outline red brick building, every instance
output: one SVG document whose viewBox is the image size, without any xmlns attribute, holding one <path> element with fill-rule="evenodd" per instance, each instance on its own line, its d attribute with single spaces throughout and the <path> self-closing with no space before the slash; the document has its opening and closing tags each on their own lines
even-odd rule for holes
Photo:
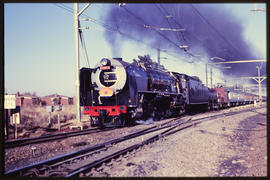
<svg viewBox="0 0 270 180">
<path fill-rule="evenodd" d="M 53 95 L 49 95 L 47 96 L 41 97 L 41 104 L 43 105 L 47 105 L 51 106 L 56 105 L 73 105 L 73 98 L 61 95 L 55 94 L 51 94 Z"/>
<path fill-rule="evenodd" d="M 16 106 L 36 106 L 40 105 L 41 100 L 40 99 L 40 98 L 34 95 L 24 94 L 19 94 L 19 92 L 17 92 L 16 95 Z"/>
</svg>

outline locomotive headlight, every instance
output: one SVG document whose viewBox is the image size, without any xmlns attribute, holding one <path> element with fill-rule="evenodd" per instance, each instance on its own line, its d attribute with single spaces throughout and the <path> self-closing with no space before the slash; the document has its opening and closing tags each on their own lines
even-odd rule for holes
<svg viewBox="0 0 270 180">
<path fill-rule="evenodd" d="M 102 59 L 100 63 L 104 66 L 109 65 L 109 60 L 104 58 L 105 59 Z"/>
</svg>

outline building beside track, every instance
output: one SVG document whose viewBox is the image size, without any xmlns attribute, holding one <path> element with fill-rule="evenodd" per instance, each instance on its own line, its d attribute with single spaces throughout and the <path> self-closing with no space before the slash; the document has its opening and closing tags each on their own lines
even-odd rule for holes
<svg viewBox="0 0 270 180">
<path fill-rule="evenodd" d="M 41 97 L 41 105 L 53 106 L 54 105 L 73 105 L 73 98 L 71 97 L 55 94 L 51 94 L 53 95 L 49 95 L 47 96 Z"/>
<path fill-rule="evenodd" d="M 16 96 L 16 106 L 36 106 L 40 105 L 41 100 L 38 96 L 29 94 L 20 94 L 18 91 L 15 96 Z"/>
<path fill-rule="evenodd" d="M 63 105 L 73 105 L 74 103 L 73 97 L 70 97 L 62 95 L 56 94 L 52 94 L 47 96 L 39 97 L 33 94 L 28 93 L 20 94 L 18 91 L 15 95 L 16 99 L 16 106 L 44 106 Z"/>
</svg>

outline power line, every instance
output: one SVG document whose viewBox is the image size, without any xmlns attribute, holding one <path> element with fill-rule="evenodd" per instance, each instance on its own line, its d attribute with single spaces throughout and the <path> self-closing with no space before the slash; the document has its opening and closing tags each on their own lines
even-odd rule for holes
<svg viewBox="0 0 270 180">
<path fill-rule="evenodd" d="M 166 14 L 169 14 L 167 10 L 160 4 L 160 6 L 163 10 L 163 12 L 164 10 Z M 182 32 L 180 32 L 183 40 L 186 41 L 185 36 L 184 38 L 184 33 Z M 170 26 L 170 24 L 168 18 L 166 18 L 167 21 Z M 155 4 L 157 6 L 161 13 L 162 13 L 161 9 Z M 180 36 L 179 33 L 178 34 L 177 32 L 178 36 Z M 181 25 L 180 28 L 183 28 Z M 173 18 L 173 16 L 170 17 Z M 180 39 L 179 40 L 180 42 Z"/>
<path fill-rule="evenodd" d="M 103 26 L 106 30 L 111 31 L 115 31 L 114 28 L 113 28 L 102 22 L 98 20 L 92 18 L 84 14 L 80 15 L 83 16 L 87 19 L 83 19 L 89 21 L 90 21 L 96 24 Z M 74 12 L 73 8 L 67 6 L 63 4 L 59 5 L 57 4 L 53 4 L 73 14 Z"/>
<path fill-rule="evenodd" d="M 177 44 L 168 38 L 166 36 L 155 29 L 154 28 L 152 29 L 166 40 L 174 45 L 178 48 L 180 48 L 180 45 Z M 144 26 L 149 23 L 146 23 L 143 19 L 136 15 L 125 7 L 123 7 L 126 11 L 140 21 L 143 22 L 143 26 Z M 147 25 L 150 27 L 152 26 Z"/>
<path fill-rule="evenodd" d="M 189 32 L 190 31 L 185 31 L 186 34 L 190 35 L 190 37 L 192 37 L 196 40 L 207 49 L 211 52 L 213 51 L 213 49 L 208 47 L 205 43 L 194 35 Z M 184 26 L 175 19 L 174 16 L 171 16 L 171 18 L 174 22 L 176 24 L 181 28 L 184 28 Z M 160 4 L 160 7 L 168 14 L 169 14 L 168 12 L 162 4 Z M 185 42 L 186 40 L 186 39 L 183 32 L 181 32 L 182 37 Z M 188 54 L 194 57 L 195 57 L 197 56 L 193 55 L 193 53 L 190 53 Z"/>
<path fill-rule="evenodd" d="M 83 16 L 87 19 L 83 19 L 89 21 L 101 26 L 106 30 L 115 33 L 117 33 L 130 39 L 134 41 L 136 41 L 145 45 L 153 49 L 156 49 L 156 47 L 154 47 L 151 45 L 146 43 L 142 40 L 141 39 L 137 39 L 133 37 L 129 34 L 123 32 L 118 29 L 114 28 L 107 24 L 99 20 L 94 19 L 85 14 L 80 15 Z M 56 6 L 73 14 L 74 12 L 73 8 L 67 6 L 63 4 L 59 5 L 60 4 L 53 4 Z M 169 52 L 173 53 L 172 52 L 164 49 L 160 49 L 160 51 L 165 53 L 169 55 L 178 59 L 179 59 L 179 56 L 175 56 L 175 55 L 169 53 Z M 175 54 L 176 54 L 178 55 L 179 54 L 175 52 Z M 177 47 L 179 48 L 178 44 Z"/>
<path fill-rule="evenodd" d="M 199 17 L 205 21 L 207 25 L 211 27 L 223 40 L 227 42 L 227 44 L 233 48 L 236 52 L 240 54 L 238 50 L 226 39 L 227 38 L 223 36 L 210 22 L 201 14 L 197 8 L 191 4 L 191 6 L 194 12 L 196 12 L 199 16 Z"/>
<path fill-rule="evenodd" d="M 160 12 L 165 18 L 170 28 L 172 29 L 172 25 L 171 24 L 166 16 L 157 4 L 155 2 L 155 5 Z M 176 36 L 178 39 L 180 43 L 180 38 L 179 33 L 176 33 Z M 167 12 L 167 14 L 168 14 L 168 13 Z"/>
<path fill-rule="evenodd" d="M 73 8 L 71 11 L 68 6 L 68 8 L 67 8 L 55 3 L 52 5 L 54 5 L 67 11 L 73 14 Z"/>
<path fill-rule="evenodd" d="M 144 27 L 153 29 L 153 30 L 165 39 L 174 45 L 179 49 L 179 48 L 184 50 L 186 53 L 187 54 L 193 57 L 197 57 L 195 55 L 190 52 L 187 52 L 186 48 L 189 47 L 184 45 L 179 45 L 174 42 L 158 31 L 157 30 L 157 29 L 149 25 L 145 25 L 148 24 L 143 19 L 136 15 L 132 12 L 127 9 L 127 8 L 122 6 L 125 10 L 141 22 L 142 22 L 142 23 Z M 183 60 L 186 61 L 189 63 L 193 63 L 187 60 Z M 173 56 L 172 54 L 171 56 Z"/>
<path fill-rule="evenodd" d="M 191 37 L 192 36 L 204 46 L 208 49 L 210 49 L 206 46 L 205 46 L 203 42 L 187 31 L 185 31 L 187 35 L 188 33 Z M 184 28 L 184 26 L 177 21 L 173 16 L 170 16 L 176 25 L 177 24 L 180 28 Z M 190 53 L 190 49 L 189 52 L 186 52 L 188 55 L 194 57 L 198 59 L 198 57 L 191 52 Z M 160 7 L 168 14 L 169 14 L 165 7 L 161 4 L 160 3 Z M 182 38 L 185 42 L 186 40 L 186 39 L 183 32 L 181 32 Z M 190 63 L 194 62 L 192 61 L 193 62 L 188 62 Z"/>
<path fill-rule="evenodd" d="M 116 29 L 104 23 L 99 20 L 94 19 L 84 14 L 81 15 L 87 18 L 84 20 L 87 20 L 99 25 L 103 27 L 105 30 L 120 34 L 121 35 L 126 37 L 130 39 L 141 43 L 153 49 L 156 49 L 156 47 L 153 47 L 153 46 L 146 43 L 140 39 L 137 39 L 133 37 L 128 34 L 122 32 L 118 29 Z M 73 14 L 74 9 L 67 6 L 64 6 L 64 7 L 60 5 L 56 4 L 53 4 L 60 8 L 65 10 Z M 167 50 L 161 49 L 159 50 L 173 57 L 180 58 L 178 57 L 177 57 L 171 54 L 169 54 Z"/>
<path fill-rule="evenodd" d="M 60 3 L 60 5 L 72 11 L 72 14 L 74 9 L 68 6 L 63 3 Z"/>
</svg>

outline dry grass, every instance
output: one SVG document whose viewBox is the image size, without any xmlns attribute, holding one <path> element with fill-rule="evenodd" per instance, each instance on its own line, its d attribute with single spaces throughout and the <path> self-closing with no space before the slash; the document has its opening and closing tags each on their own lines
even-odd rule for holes
<svg viewBox="0 0 270 180">
<path fill-rule="evenodd" d="M 46 106 L 42 107 L 38 106 L 33 106 L 21 107 L 20 114 L 21 114 L 20 123 L 17 127 L 18 135 L 20 137 L 32 137 L 46 134 L 53 131 L 58 129 L 59 128 L 58 121 L 58 113 L 60 117 L 60 124 L 61 130 L 68 129 L 71 127 L 76 127 L 80 126 L 80 125 L 76 119 L 76 106 L 74 105 L 65 105 L 67 106 L 62 106 L 62 110 L 60 111 L 55 111 L 51 113 L 51 123 L 49 123 L 49 119 L 50 113 L 46 111 Z M 90 125 L 89 116 L 85 115 L 83 115 L 83 107 L 81 107 L 81 118 L 82 126 L 85 127 L 90 127 Z M 12 128 L 9 129 L 10 134 L 10 138 L 14 138 L 14 125 L 10 125 Z"/>
<path fill-rule="evenodd" d="M 33 106 L 31 107 L 22 107 L 21 110 L 21 123 L 25 128 L 40 127 L 44 127 L 44 128 L 48 127 L 49 123 L 49 119 L 50 113 L 46 111 L 46 107 Z M 61 123 L 65 123 L 70 120 L 72 120 L 76 118 L 76 110 L 74 105 L 68 105 L 66 106 L 62 106 L 62 111 L 55 111 L 51 113 L 51 122 L 53 125 L 58 123 L 57 122 L 58 118 L 58 114 L 60 115 L 60 119 Z"/>
</svg>

